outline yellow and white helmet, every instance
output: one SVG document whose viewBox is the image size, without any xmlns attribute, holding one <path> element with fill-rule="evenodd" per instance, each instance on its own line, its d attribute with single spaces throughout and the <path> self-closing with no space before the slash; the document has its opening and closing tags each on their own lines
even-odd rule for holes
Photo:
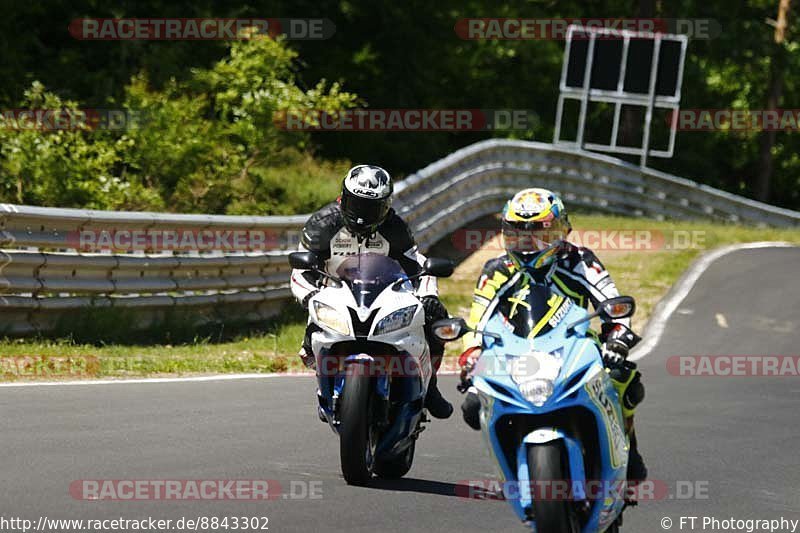
<svg viewBox="0 0 800 533">
<path fill-rule="evenodd" d="M 511 258 L 522 267 L 538 269 L 553 264 L 564 241 L 572 229 L 563 203 L 560 197 L 551 191 L 539 188 L 523 189 L 505 204 L 502 215 L 502 231 L 504 247 Z"/>
</svg>

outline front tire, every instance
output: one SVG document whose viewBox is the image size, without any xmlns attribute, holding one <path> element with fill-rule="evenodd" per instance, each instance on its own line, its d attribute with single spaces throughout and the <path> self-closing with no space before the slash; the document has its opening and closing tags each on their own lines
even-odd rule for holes
<svg viewBox="0 0 800 533">
<path fill-rule="evenodd" d="M 372 459 L 372 453 L 369 436 L 370 432 L 370 407 L 371 383 L 369 375 L 358 364 L 352 364 L 348 366 L 346 378 L 339 409 L 340 460 L 343 477 L 348 484 L 355 485 L 365 485 L 371 477 Z"/>
<path fill-rule="evenodd" d="M 561 482 L 567 480 L 566 458 L 562 446 L 556 443 L 548 443 L 528 447 L 527 453 L 529 476 L 532 483 L 538 481 L 549 482 Z M 533 497 L 533 503 L 534 516 L 537 533 L 578 533 L 580 529 L 569 501 L 554 499 L 551 494 L 547 499 Z"/>
<path fill-rule="evenodd" d="M 397 479 L 403 477 L 412 468 L 416 441 L 414 441 L 403 453 L 396 457 L 389 460 L 376 461 L 375 468 L 375 473 L 378 477 L 386 479 Z"/>
</svg>

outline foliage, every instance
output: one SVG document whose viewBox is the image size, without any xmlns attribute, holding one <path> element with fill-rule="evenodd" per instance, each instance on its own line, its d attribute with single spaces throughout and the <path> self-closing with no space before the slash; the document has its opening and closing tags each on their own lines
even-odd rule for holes
<svg viewBox="0 0 800 533">
<path fill-rule="evenodd" d="M 297 55 L 281 42 L 266 37 L 232 43 L 229 54 L 208 69 L 195 68 L 187 81 L 172 79 L 155 89 L 144 72 L 133 77 L 121 97 L 126 119 L 122 127 L 93 127 L 89 121 L 75 120 L 71 126 L 53 130 L 46 127 L 20 127 L 13 114 L 0 132 L 0 196 L 6 201 L 29 204 L 114 209 L 178 210 L 182 212 L 271 214 L 313 209 L 330 199 L 347 163 L 314 163 L 307 153 L 307 134 L 282 130 L 273 120 L 274 114 L 291 110 L 316 109 L 334 111 L 354 106 L 356 97 L 322 81 L 309 91 L 298 87 L 291 69 Z M 78 117 L 81 111 L 75 101 L 63 100 L 35 81 L 20 104 L 23 110 L 61 110 L 60 114 Z"/>
<path fill-rule="evenodd" d="M 553 40 L 484 41 L 459 39 L 454 31 L 455 22 L 464 17 L 516 17 L 539 18 L 579 17 L 634 18 L 643 6 L 653 8 L 654 15 L 668 20 L 714 18 L 721 31 L 710 39 L 692 39 L 689 44 L 683 88 L 682 108 L 760 109 L 765 106 L 775 48 L 770 20 L 777 16 L 778 0 L 589 0 L 511 0 L 501 3 L 484 0 L 459 0 L 391 2 L 384 0 L 253 0 L 233 4 L 225 0 L 143 0 L 122 5 L 94 0 L 53 0 L 47 3 L 15 3 L 0 21 L 0 106 L 15 107 L 36 79 L 66 99 L 101 108 L 110 101 L 154 102 L 153 114 L 185 113 L 189 121 L 184 128 L 169 121 L 164 143 L 157 143 L 156 130 L 129 135 L 138 142 L 113 164 L 97 153 L 91 161 L 92 170 L 110 165 L 114 175 L 134 189 L 159 190 L 152 198 L 136 193 L 120 205 L 157 207 L 160 200 L 169 209 L 226 211 L 233 205 L 241 212 L 238 190 L 229 186 L 253 158 L 244 180 L 269 166 L 263 158 L 276 156 L 273 140 L 302 152 L 313 146 L 316 155 L 334 159 L 380 163 L 396 175 L 412 172 L 457 148 L 491 135 L 509 135 L 549 142 L 552 136 L 564 44 Z M 272 92 L 297 103 L 316 91 L 297 74 L 301 66 L 304 77 L 339 81 L 373 108 L 431 108 L 534 109 L 541 120 L 533 130 L 514 132 L 440 133 L 320 132 L 310 136 L 285 134 L 266 127 Z M 336 25 L 336 33 L 327 41 L 293 41 L 268 53 L 244 46 L 230 50 L 221 42 L 77 41 L 66 30 L 70 20 L 86 17 L 282 17 L 326 17 Z M 668 160 L 651 159 L 651 166 L 740 194 L 751 195 L 759 157 L 757 132 L 685 132 L 678 133 L 676 156 Z M 800 136 L 778 131 L 775 147 L 772 202 L 800 209 Z M 797 72 L 800 63 L 796 38 L 800 17 L 795 9 L 789 15 L 782 109 L 800 108 Z M 3 199 L 16 199 L 18 162 L 2 170 Z M 311 89 L 289 95 L 269 79 Z M 84 192 L 64 199 L 59 205 L 77 205 Z M 54 204 L 50 197 L 31 195 L 25 201 Z M 263 143 L 264 151 L 254 150 L 252 143 Z M 266 92 L 249 90 L 255 82 Z M 17 146 L 25 153 L 34 149 Z"/>
</svg>

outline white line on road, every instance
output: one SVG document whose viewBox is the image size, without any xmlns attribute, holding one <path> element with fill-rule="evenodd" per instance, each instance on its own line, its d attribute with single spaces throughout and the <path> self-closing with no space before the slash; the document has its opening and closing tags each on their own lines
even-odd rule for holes
<svg viewBox="0 0 800 533">
<path fill-rule="evenodd" d="M 264 379 L 282 377 L 314 376 L 310 373 L 251 373 L 249 374 L 226 374 L 180 377 L 148 378 L 120 379 L 77 380 L 67 381 L 33 381 L 11 382 L 0 383 L 0 387 L 67 386 L 94 385 L 133 384 L 189 382 L 222 381 L 252 379 Z"/>
<path fill-rule="evenodd" d="M 729 327 L 728 324 L 726 317 L 721 313 L 716 313 L 715 317 L 718 325 L 719 325 L 719 327 L 727 329 Z"/>
<path fill-rule="evenodd" d="M 0 388 L 23 387 L 62 386 L 107 385 L 132 384 L 176 383 L 187 382 L 203 382 L 277 378 L 290 377 L 315 377 L 312 372 L 292 372 L 290 373 L 260 373 L 238 374 L 224 374 L 178 377 L 118 379 L 75 380 L 65 381 L 34 381 L 4 382 L 0 383 Z M 437 374 L 441 376 L 456 375 L 460 372 L 454 371 L 441 371 Z"/>
<path fill-rule="evenodd" d="M 700 257 L 684 274 L 670 294 L 657 304 L 656 310 L 646 326 L 643 337 L 644 341 L 635 348 L 629 359 L 635 361 L 643 358 L 649 354 L 659 341 L 664 331 L 668 319 L 687 296 L 705 270 L 716 260 L 728 254 L 741 250 L 764 248 L 781 248 L 796 247 L 792 244 L 785 242 L 754 242 L 727 246 L 707 253 Z"/>
</svg>

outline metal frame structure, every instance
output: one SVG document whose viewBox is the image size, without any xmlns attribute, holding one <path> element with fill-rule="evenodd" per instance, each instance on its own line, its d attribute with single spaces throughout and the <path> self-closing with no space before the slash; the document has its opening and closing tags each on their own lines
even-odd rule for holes
<svg viewBox="0 0 800 533">
<path fill-rule="evenodd" d="M 684 35 L 618 30 L 606 28 L 589 28 L 572 24 L 568 29 L 560 82 L 553 144 L 580 150 L 588 150 L 640 156 L 640 166 L 645 167 L 648 156 L 671 158 L 674 152 L 676 130 L 671 126 L 667 150 L 650 150 L 650 133 L 654 108 L 671 109 L 674 117 L 679 110 L 686 51 L 688 44 L 688 36 Z M 611 91 L 591 87 L 591 75 L 594 63 L 595 48 L 598 35 L 622 39 L 622 54 L 616 90 Z M 650 69 L 648 93 L 625 92 L 624 87 L 630 43 L 632 39 L 651 39 L 654 43 Z M 615 104 L 610 144 L 584 142 L 584 133 L 589 102 L 603 102 Z M 656 94 L 658 66 L 660 58 L 661 44 L 665 41 L 675 41 L 681 43 L 676 89 L 672 96 L 660 96 Z M 622 105 L 645 107 L 642 147 L 619 146 L 617 142 Z M 574 37 L 577 32 L 588 36 L 589 42 L 583 72 L 583 86 L 578 88 L 567 85 L 568 65 Z M 580 100 L 577 136 L 575 141 L 561 140 L 561 126 L 565 100 Z"/>
</svg>

